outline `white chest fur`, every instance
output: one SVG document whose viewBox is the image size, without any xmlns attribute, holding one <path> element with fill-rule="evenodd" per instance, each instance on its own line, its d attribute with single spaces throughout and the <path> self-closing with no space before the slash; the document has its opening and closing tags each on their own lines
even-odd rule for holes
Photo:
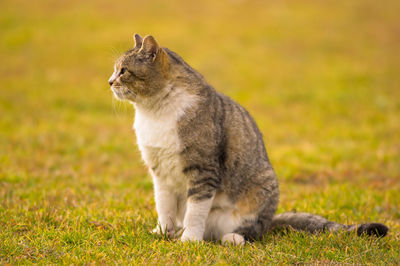
<svg viewBox="0 0 400 266">
<path fill-rule="evenodd" d="M 180 142 L 177 131 L 176 120 L 172 117 L 163 117 L 157 118 L 146 115 L 137 110 L 136 113 L 134 126 L 136 131 L 138 145 L 144 161 L 149 168 L 154 180 L 156 190 L 160 186 L 171 191 L 183 193 L 185 188 L 186 181 L 182 173 L 181 161 L 179 156 Z"/>
<path fill-rule="evenodd" d="M 196 97 L 188 94 L 181 90 L 177 89 L 169 93 L 168 98 L 156 108 L 157 112 L 147 109 L 143 109 L 136 105 L 136 110 L 134 126 L 136 133 L 138 146 L 142 154 L 143 159 L 149 168 L 155 168 L 151 171 L 153 176 L 160 185 L 169 187 L 173 190 L 184 190 L 186 186 L 186 181 L 182 173 L 182 168 L 179 154 L 181 143 L 178 134 L 177 123 L 180 118 L 185 114 L 185 110 L 196 103 Z"/>
<path fill-rule="evenodd" d="M 177 131 L 177 118 L 172 115 L 154 115 L 148 112 L 144 112 L 137 108 L 135 117 L 134 128 L 136 132 L 137 140 L 140 149 L 148 147 L 166 149 L 171 149 L 178 148 L 179 143 Z M 148 163 L 145 157 L 146 164 Z"/>
</svg>

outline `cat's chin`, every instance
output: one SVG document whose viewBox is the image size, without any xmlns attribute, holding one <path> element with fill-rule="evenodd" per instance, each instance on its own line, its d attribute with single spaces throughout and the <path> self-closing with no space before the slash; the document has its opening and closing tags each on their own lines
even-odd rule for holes
<svg viewBox="0 0 400 266">
<path fill-rule="evenodd" d="M 132 96 L 130 93 L 121 91 L 121 90 L 116 89 L 112 87 L 111 86 L 111 91 L 112 91 L 114 96 L 117 100 L 124 101 L 124 100 L 132 102 L 135 100 L 133 100 L 132 98 L 131 100 Z"/>
</svg>

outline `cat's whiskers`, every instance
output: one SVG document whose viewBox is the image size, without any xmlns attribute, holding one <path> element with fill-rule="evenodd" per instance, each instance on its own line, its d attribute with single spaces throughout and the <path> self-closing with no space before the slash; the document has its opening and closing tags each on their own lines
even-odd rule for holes
<svg viewBox="0 0 400 266">
<path fill-rule="evenodd" d="M 113 116 L 119 117 L 119 115 L 117 111 L 118 108 L 119 100 L 118 100 L 114 97 L 112 97 L 112 110 Z"/>
<path fill-rule="evenodd" d="M 122 102 L 121 100 L 116 98 L 117 97 L 111 97 L 113 98 L 112 101 L 113 115 L 119 118 L 121 117 L 121 112 L 120 112 L 121 110 Z"/>
<path fill-rule="evenodd" d="M 128 104 L 129 99 L 135 97 L 135 93 L 133 91 L 126 87 L 122 86 L 112 86 L 112 91 L 114 95 L 112 102 L 113 115 L 114 115 L 119 118 L 120 118 L 124 115 L 129 113 Z"/>
</svg>

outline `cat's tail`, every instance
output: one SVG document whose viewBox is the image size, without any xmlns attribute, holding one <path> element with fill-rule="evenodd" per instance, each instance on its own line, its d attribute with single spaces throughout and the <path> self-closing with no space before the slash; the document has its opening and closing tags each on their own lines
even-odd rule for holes
<svg viewBox="0 0 400 266">
<path fill-rule="evenodd" d="M 358 236 L 365 235 L 374 235 L 380 237 L 382 237 L 386 235 L 388 231 L 388 227 L 383 224 L 379 223 L 368 223 L 357 225 L 345 225 L 330 221 L 320 216 L 312 214 L 300 212 L 287 212 L 274 216 L 272 223 L 272 229 L 283 228 L 292 228 L 296 230 L 305 231 L 315 233 L 324 231 L 335 232 L 342 230 L 352 232 L 356 232 Z"/>
</svg>

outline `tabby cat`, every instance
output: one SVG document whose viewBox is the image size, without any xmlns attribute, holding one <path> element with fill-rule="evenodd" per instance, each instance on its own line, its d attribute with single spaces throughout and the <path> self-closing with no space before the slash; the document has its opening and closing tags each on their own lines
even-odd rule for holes
<svg viewBox="0 0 400 266">
<path fill-rule="evenodd" d="M 180 56 L 166 48 L 160 47 L 152 36 L 141 37 L 136 33 L 134 47 L 121 56 L 116 62 L 109 83 L 116 98 L 131 101 L 136 109 L 134 126 L 140 151 L 153 179 L 155 192 L 155 199 L 159 224 L 153 232 L 175 236 L 181 227 L 180 240 L 185 241 L 218 240 L 240 245 L 247 241 L 261 238 L 266 231 L 279 227 L 290 228 L 312 232 L 347 230 L 361 234 L 384 236 L 389 230 L 384 224 L 370 223 L 358 225 L 344 225 L 329 221 L 317 215 L 291 212 L 275 215 L 279 195 L 277 179 L 266 152 L 261 134 L 256 124 L 245 108 L 219 92 L 206 82 L 202 75 L 189 66 Z"/>
</svg>

